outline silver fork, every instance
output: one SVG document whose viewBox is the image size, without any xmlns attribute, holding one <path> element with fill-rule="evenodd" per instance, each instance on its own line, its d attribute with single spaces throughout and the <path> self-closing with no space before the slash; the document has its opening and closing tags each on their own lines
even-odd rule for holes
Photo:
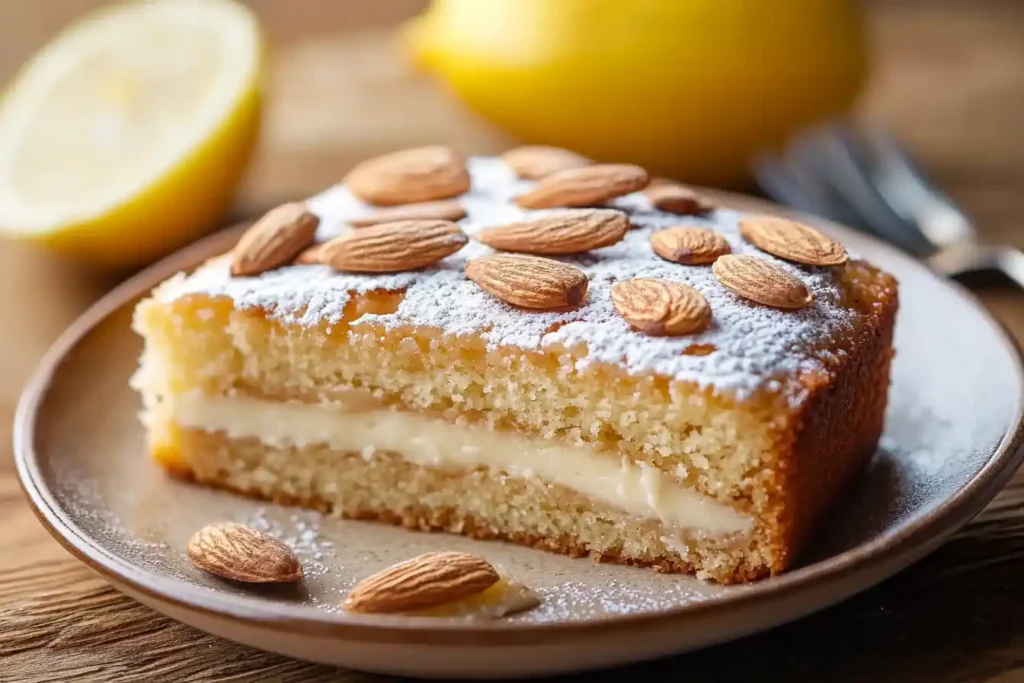
<svg viewBox="0 0 1024 683">
<path fill-rule="evenodd" d="M 777 202 L 872 233 L 923 260 L 934 270 L 946 276 L 955 277 L 976 271 L 995 270 L 1003 273 L 1019 287 L 1024 288 L 1024 252 L 1011 246 L 983 244 L 979 241 L 973 224 L 952 200 L 931 183 L 896 142 L 878 129 L 834 123 L 813 129 L 799 136 L 781 153 L 760 157 L 754 162 L 754 174 L 762 189 Z"/>
</svg>

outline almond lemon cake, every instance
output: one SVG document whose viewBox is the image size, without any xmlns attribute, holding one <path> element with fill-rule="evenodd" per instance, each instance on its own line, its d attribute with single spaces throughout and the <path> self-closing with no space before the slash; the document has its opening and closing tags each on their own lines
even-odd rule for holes
<svg viewBox="0 0 1024 683">
<path fill-rule="evenodd" d="M 626 164 L 597 164 L 565 150 L 528 146 L 495 158 L 463 158 L 446 147 L 425 147 L 391 154 L 361 163 L 338 185 L 304 202 L 278 207 L 252 226 L 233 251 L 162 283 L 136 310 L 135 327 L 146 343 L 133 384 L 142 394 L 151 455 L 169 472 L 240 493 L 363 519 L 518 543 L 557 552 L 688 573 L 731 584 L 783 572 L 877 447 L 887 398 L 897 291 L 895 279 L 847 253 L 840 243 L 799 222 L 711 207 L 699 194 Z"/>
</svg>

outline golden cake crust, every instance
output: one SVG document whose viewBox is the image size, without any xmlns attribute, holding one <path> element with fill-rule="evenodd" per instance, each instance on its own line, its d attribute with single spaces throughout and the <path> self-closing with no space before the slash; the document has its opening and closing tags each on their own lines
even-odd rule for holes
<svg viewBox="0 0 1024 683">
<path fill-rule="evenodd" d="M 893 354 L 892 341 L 897 303 L 893 287 L 891 296 L 878 302 L 873 320 L 860 344 L 854 347 L 849 363 L 825 373 L 803 376 L 808 394 L 791 431 L 786 435 L 778 452 L 774 454 L 779 479 L 771 485 L 775 499 L 759 511 L 769 531 L 773 574 L 790 567 L 815 530 L 823 524 L 830 507 L 840 503 L 842 495 L 875 452 L 883 428 Z"/>
</svg>

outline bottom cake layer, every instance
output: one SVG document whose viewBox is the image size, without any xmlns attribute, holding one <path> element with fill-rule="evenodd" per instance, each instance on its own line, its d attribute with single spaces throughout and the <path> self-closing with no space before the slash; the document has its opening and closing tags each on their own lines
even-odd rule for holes
<svg viewBox="0 0 1024 683">
<path fill-rule="evenodd" d="M 751 581 L 768 575 L 770 566 L 768 546 L 757 526 L 747 532 L 719 535 L 670 529 L 657 520 L 642 519 L 584 497 L 568 488 L 552 485 L 535 478 L 513 477 L 481 468 L 471 470 L 425 466 L 404 460 L 398 453 L 377 451 L 371 459 L 358 452 L 335 450 L 323 444 L 293 445 L 268 445 L 255 438 L 231 438 L 224 433 L 165 426 L 165 432 L 175 434 L 162 448 L 174 449 L 174 453 L 156 453 L 158 460 L 175 462 L 181 473 L 207 484 L 287 504 L 295 504 L 351 518 L 378 520 L 417 529 L 446 531 L 482 539 L 498 539 L 573 556 L 591 556 L 598 560 L 649 566 L 668 572 L 685 572 L 724 583 Z"/>
</svg>

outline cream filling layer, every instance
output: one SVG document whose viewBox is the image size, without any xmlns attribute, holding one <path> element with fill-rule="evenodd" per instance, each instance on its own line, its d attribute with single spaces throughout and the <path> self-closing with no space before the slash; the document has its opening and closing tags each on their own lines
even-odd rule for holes
<svg viewBox="0 0 1024 683">
<path fill-rule="evenodd" d="M 182 427 L 227 433 L 231 438 L 254 437 L 271 446 L 325 444 L 335 450 L 361 452 L 368 460 L 378 451 L 391 451 L 418 465 L 467 468 L 483 467 L 515 477 L 536 478 L 545 483 L 561 486 L 639 518 L 659 520 L 669 527 L 694 530 L 717 535 L 745 531 L 753 526 L 753 518 L 681 484 L 658 469 L 585 446 L 497 431 L 482 426 L 453 424 L 437 418 L 381 408 L 374 409 L 275 402 L 245 397 L 215 397 L 192 393 L 168 397 L 167 406 L 174 420 Z"/>
</svg>

